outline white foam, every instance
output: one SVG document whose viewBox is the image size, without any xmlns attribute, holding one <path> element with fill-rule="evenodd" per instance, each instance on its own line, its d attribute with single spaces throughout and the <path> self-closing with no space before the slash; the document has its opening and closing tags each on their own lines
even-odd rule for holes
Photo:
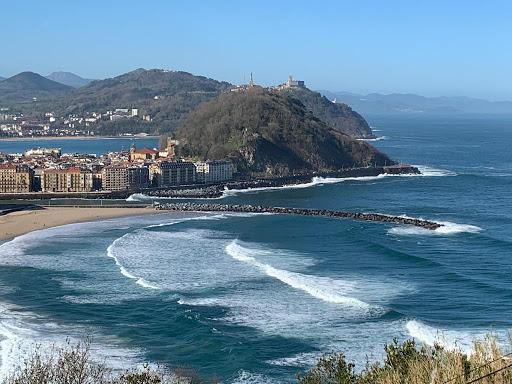
<svg viewBox="0 0 512 384">
<path fill-rule="evenodd" d="M 420 321 L 414 320 L 407 321 L 405 326 L 410 336 L 421 342 L 433 347 L 436 344 L 440 345 L 447 349 L 454 350 L 460 350 L 465 353 L 469 354 L 472 350 L 474 341 L 482 337 L 484 334 L 472 334 L 468 332 L 443 329 L 430 326 Z"/>
<path fill-rule="evenodd" d="M 78 325 L 70 326 L 55 323 L 46 318 L 28 311 L 20 311 L 20 308 L 13 305 L 0 304 L 1 321 L 0 326 L 0 380 L 5 379 L 9 374 L 23 363 L 24 359 L 31 355 L 37 349 L 44 356 L 48 355 L 54 349 L 66 348 L 70 345 L 75 345 L 86 336 L 90 335 L 90 331 Z M 135 365 L 140 362 L 141 351 L 115 347 L 119 341 L 109 337 L 105 337 L 95 333 L 91 346 L 91 355 L 97 362 L 102 363 L 108 358 L 109 367 L 115 369 L 126 369 Z"/>
<path fill-rule="evenodd" d="M 387 136 L 378 136 L 380 137 L 370 138 L 366 138 L 356 139 L 360 141 L 374 142 L 383 140 L 387 139 Z"/>
<path fill-rule="evenodd" d="M 108 246 L 107 251 L 107 256 L 111 258 L 115 261 L 116 266 L 118 266 L 120 271 L 122 275 L 130 279 L 135 280 L 135 283 L 144 288 L 156 290 L 157 289 L 161 289 L 157 285 L 150 282 L 140 277 L 136 276 L 127 270 L 121 263 L 116 253 L 116 245 L 125 238 L 131 234 L 128 233 L 115 240 Z"/>
<path fill-rule="evenodd" d="M 270 360 L 267 360 L 267 363 L 272 365 L 281 366 L 292 367 L 296 367 L 313 366 L 323 354 L 323 352 L 309 352 L 301 353 L 287 357 Z"/>
<path fill-rule="evenodd" d="M 418 176 L 431 177 L 440 177 L 453 176 L 457 176 L 457 173 L 450 170 L 443 169 L 437 168 L 421 165 L 414 165 L 421 173 L 421 175 L 416 175 Z"/>
<path fill-rule="evenodd" d="M 381 174 L 374 176 L 346 177 L 341 178 L 329 177 L 313 177 L 310 182 L 273 187 L 260 187 L 240 189 L 231 189 L 225 188 L 222 195 L 213 199 L 221 199 L 227 197 L 235 196 L 239 194 L 248 193 L 268 192 L 291 189 L 300 189 L 307 188 L 329 184 L 333 184 L 351 181 L 358 181 L 362 182 L 380 180 L 386 177 L 430 177 L 455 176 L 458 174 L 449 170 L 441 169 L 420 165 L 415 165 L 421 173 L 419 174 Z M 184 199 L 184 198 L 166 197 L 154 197 L 141 194 L 133 194 L 127 198 L 127 201 L 137 201 L 141 202 L 163 199 Z M 387 137 L 383 136 L 375 139 L 362 139 L 360 140 L 375 141 L 382 140 Z M 186 198 L 187 199 L 195 199 L 193 198 Z"/>
<path fill-rule="evenodd" d="M 371 310 L 372 306 L 354 297 L 347 296 L 347 294 L 354 291 L 353 284 L 340 280 L 336 280 L 331 278 L 308 275 L 279 269 L 275 268 L 271 265 L 262 263 L 253 257 L 249 255 L 248 249 L 243 247 L 235 240 L 226 246 L 226 252 L 237 260 L 245 262 L 257 268 L 269 276 L 277 279 L 293 288 L 301 290 L 318 299 L 331 303 L 345 305 L 367 311 Z"/>
<path fill-rule="evenodd" d="M 473 225 L 465 224 L 460 224 L 447 221 L 436 221 L 435 222 L 442 226 L 434 230 L 431 230 L 419 227 L 411 226 L 402 226 L 394 227 L 388 230 L 388 234 L 400 235 L 409 236 L 419 236 L 417 235 L 426 236 L 440 236 L 453 235 L 461 233 L 477 233 L 483 230 L 482 228 Z M 408 216 L 403 216 L 408 218 Z"/>
<path fill-rule="evenodd" d="M 244 370 L 240 370 L 237 375 L 237 377 L 230 383 L 235 384 L 277 384 L 281 382 L 263 375 L 251 372 Z"/>
</svg>

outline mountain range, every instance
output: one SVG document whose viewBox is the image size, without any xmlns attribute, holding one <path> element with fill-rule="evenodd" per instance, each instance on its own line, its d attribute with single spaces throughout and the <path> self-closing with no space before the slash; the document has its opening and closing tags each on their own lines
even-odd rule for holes
<svg viewBox="0 0 512 384">
<path fill-rule="evenodd" d="M 78 88 L 86 85 L 93 81 L 92 79 L 86 79 L 79 76 L 71 72 L 57 71 L 50 74 L 46 76 L 46 78 L 74 88 Z"/>
<path fill-rule="evenodd" d="M 414 94 L 387 94 L 373 93 L 364 95 L 346 92 L 333 92 L 325 91 L 319 91 L 330 100 L 335 100 L 339 103 L 345 103 L 349 105 L 360 113 L 365 114 L 437 114 L 476 113 L 503 114 L 512 113 L 512 101 L 490 101 L 482 99 L 466 97 L 427 97 Z"/>
<path fill-rule="evenodd" d="M 32 101 L 35 99 L 51 97 L 63 95 L 72 89 L 71 87 L 46 78 L 36 73 L 27 71 L 18 74 L 4 80 L 0 81 L 0 102 L 6 102 L 10 104 L 20 102 Z"/>
<path fill-rule="evenodd" d="M 141 116 L 148 115 L 152 118 L 150 123 L 139 119 L 126 119 L 101 122 L 97 132 L 104 134 L 134 133 L 143 132 L 157 134 L 175 132 L 190 112 L 203 102 L 209 101 L 237 87 L 229 83 L 191 74 L 186 72 L 155 69 L 138 69 L 113 78 L 93 81 L 76 89 L 59 83 L 34 73 L 25 72 L 0 82 L 0 101 L 23 111 L 26 115 L 43 113 L 49 111 L 55 112 L 59 115 L 80 114 L 88 112 L 103 112 L 120 108 L 137 108 Z M 372 137 L 371 129 L 363 118 L 345 104 L 334 104 L 320 94 L 305 88 L 281 90 L 289 97 L 293 97 L 299 100 L 316 116 L 331 126 L 353 136 L 363 138 Z M 37 102 L 32 101 L 37 96 Z"/>
</svg>

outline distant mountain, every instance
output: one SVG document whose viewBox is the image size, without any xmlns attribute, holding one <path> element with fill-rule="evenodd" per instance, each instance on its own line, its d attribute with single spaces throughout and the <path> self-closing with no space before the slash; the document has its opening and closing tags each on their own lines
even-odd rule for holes
<svg viewBox="0 0 512 384">
<path fill-rule="evenodd" d="M 51 106 L 58 111 L 65 114 L 98 111 L 103 112 L 110 109 L 123 108 L 139 108 L 139 115 L 150 115 L 153 123 L 144 125 L 143 129 L 153 133 L 174 132 L 189 112 L 198 106 L 201 102 L 209 100 L 215 97 L 221 92 L 232 87 L 230 83 L 218 81 L 201 76 L 196 76 L 186 72 L 155 69 L 148 70 L 138 69 L 113 78 L 102 80 L 95 80 L 85 86 L 74 90 L 58 100 Z M 130 122 L 123 121 L 104 124 L 101 132 L 105 134 L 113 134 L 121 132 Z M 127 127 L 140 133 L 140 127 Z"/>
<path fill-rule="evenodd" d="M 34 72 L 23 72 L 6 79 L 0 82 L 0 101 L 6 102 L 16 102 L 32 100 L 35 98 L 42 98 L 61 95 L 71 90 L 72 88 L 54 81 L 46 78 Z"/>
<path fill-rule="evenodd" d="M 84 86 L 88 84 L 94 80 L 83 78 L 73 73 L 69 72 L 57 71 L 59 72 L 54 72 L 45 77 L 46 78 L 74 88 L 78 88 Z"/>
<path fill-rule="evenodd" d="M 416 113 L 425 113 L 429 114 L 442 113 L 512 113 L 512 101 L 507 101 L 494 102 L 481 99 L 465 97 L 426 97 L 414 94 L 384 94 L 374 93 L 366 95 L 361 95 L 344 92 L 339 92 L 319 91 L 330 100 L 336 99 L 336 102 L 345 103 L 363 114 L 393 114 Z"/>
<path fill-rule="evenodd" d="M 364 141 L 359 141 L 329 126 L 315 116 L 296 98 L 284 93 L 268 91 L 258 87 L 243 91 L 223 93 L 211 101 L 202 104 L 186 118 L 176 134 L 181 143 L 179 149 L 183 155 L 207 159 L 231 158 L 240 172 L 256 176 L 282 176 L 300 172 L 323 171 L 333 171 L 349 166 L 381 165 L 393 163 L 389 158 Z"/>
<path fill-rule="evenodd" d="M 330 126 L 342 132 L 358 138 L 369 138 L 373 137 L 371 129 L 365 119 L 359 114 L 351 109 L 348 105 L 341 103 L 333 103 L 325 97 L 318 93 L 305 88 L 290 88 L 280 91 L 289 96 L 294 97 L 301 101 L 307 109 Z"/>
<path fill-rule="evenodd" d="M 5 79 L 5 78 L 1 76 L 0 77 L 0 81 L 6 80 Z"/>
</svg>

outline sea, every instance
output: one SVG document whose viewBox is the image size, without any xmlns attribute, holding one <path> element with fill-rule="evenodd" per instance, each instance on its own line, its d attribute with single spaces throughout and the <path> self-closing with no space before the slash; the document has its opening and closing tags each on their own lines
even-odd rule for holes
<svg viewBox="0 0 512 384">
<path fill-rule="evenodd" d="M 308 185 L 248 191 L 228 191 L 216 202 L 346 210 L 409 216 L 437 221 L 445 225 L 434 231 L 399 225 L 324 218 L 260 214 L 163 214 L 68 225 L 30 233 L 0 244 L 0 375 L 7 375 L 37 344 L 44 349 L 90 337 L 94 356 L 119 370 L 145 362 L 166 367 L 190 369 L 205 378 L 213 378 L 225 383 L 289 383 L 325 353 L 341 352 L 361 370 L 367 361 L 381 360 L 385 343 L 414 338 L 419 344 L 437 344 L 471 353 L 473 341 L 491 333 L 497 336 L 507 352 L 507 333 L 512 327 L 512 116 L 431 116 L 419 115 L 367 117 L 377 136 L 371 143 L 394 159 L 420 167 L 422 176 L 383 176 L 354 179 L 315 179 Z M 89 154 L 105 150 L 105 140 L 66 140 L 58 144 L 69 152 L 84 148 Z M 20 149 L 20 142 L 0 142 L 2 151 Z M 108 148 L 126 148 L 128 142 L 111 140 Z M 150 201 L 146 196 L 136 195 L 129 200 Z"/>
</svg>

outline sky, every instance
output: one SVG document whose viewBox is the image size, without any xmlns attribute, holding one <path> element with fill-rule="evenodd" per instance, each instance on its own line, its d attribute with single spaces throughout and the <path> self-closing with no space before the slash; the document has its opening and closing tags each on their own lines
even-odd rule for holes
<svg viewBox="0 0 512 384">
<path fill-rule="evenodd" d="M 1 31 L 0 76 L 6 77 L 28 70 L 46 75 L 54 71 L 70 71 L 87 78 L 101 78 L 112 77 L 137 68 L 160 68 L 186 71 L 238 84 L 247 81 L 252 71 L 256 84 L 268 85 L 284 82 L 289 74 L 305 82 L 310 89 L 364 93 L 416 93 L 428 96 L 468 96 L 499 100 L 512 100 L 512 1 L 434 0 L 427 1 L 363 0 L 344 1 L 260 0 L 255 1 L 233 0 L 138 0 L 45 0 L 0 0 L 0 25 Z"/>
</svg>

